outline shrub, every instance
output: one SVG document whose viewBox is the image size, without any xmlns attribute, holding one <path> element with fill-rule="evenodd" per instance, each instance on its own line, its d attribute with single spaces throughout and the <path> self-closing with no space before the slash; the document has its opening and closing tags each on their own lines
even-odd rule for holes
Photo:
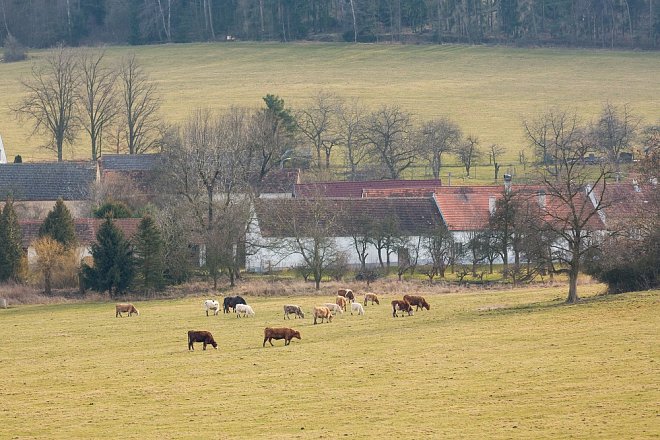
<svg viewBox="0 0 660 440">
<path fill-rule="evenodd" d="M 125 203 L 117 201 L 108 201 L 103 204 L 96 209 L 93 213 L 94 217 L 102 219 L 107 217 L 114 218 L 131 218 L 133 214 L 129 207 Z"/>
</svg>

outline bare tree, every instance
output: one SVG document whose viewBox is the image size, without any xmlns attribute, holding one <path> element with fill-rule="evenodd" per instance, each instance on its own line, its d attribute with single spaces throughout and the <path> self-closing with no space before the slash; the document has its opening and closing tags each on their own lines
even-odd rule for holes
<svg viewBox="0 0 660 440">
<path fill-rule="evenodd" d="M 322 166 L 321 152 L 325 152 L 325 168 L 329 170 L 331 152 L 334 146 L 338 143 L 337 126 L 336 120 L 338 112 L 339 99 L 333 94 L 326 91 L 319 91 L 311 100 L 309 106 L 298 112 L 296 117 L 298 130 L 313 146 L 317 155 L 317 166 L 320 170 Z"/>
<path fill-rule="evenodd" d="M 365 125 L 364 136 L 374 160 L 382 166 L 388 178 L 397 179 L 401 177 L 401 173 L 407 169 L 414 163 L 416 152 L 416 147 L 411 139 L 412 130 L 411 115 L 396 106 L 390 107 L 384 106 L 369 116 Z"/>
<path fill-rule="evenodd" d="M 577 124 L 577 115 L 554 111 L 539 120 L 542 125 L 549 121 L 567 121 L 562 130 L 557 132 L 561 134 L 548 150 L 554 167 L 549 171 L 542 165 L 537 172 L 537 181 L 545 190 L 544 198 L 539 203 L 539 228 L 559 238 L 552 243 L 552 257 L 568 268 L 560 270 L 568 273 L 569 281 L 568 303 L 578 302 L 577 280 L 584 258 L 599 245 L 599 241 L 594 239 L 596 232 L 603 228 L 599 221 L 599 211 L 606 207 L 607 203 L 603 196 L 607 187 L 607 179 L 613 174 L 607 163 L 601 163 L 597 171 L 590 169 L 582 159 L 593 146 L 586 137 L 585 129 Z M 537 133 L 540 127 L 532 127 L 527 133 Z"/>
<path fill-rule="evenodd" d="M 104 128 L 110 127 L 118 112 L 118 104 L 115 86 L 117 75 L 115 71 L 104 64 L 105 51 L 88 49 L 81 52 L 79 58 L 79 66 L 81 74 L 81 89 L 82 113 L 81 118 L 83 127 L 90 136 L 92 160 L 96 160 L 101 153 L 101 145 Z"/>
<path fill-rule="evenodd" d="M 427 276 L 432 280 L 434 276 L 438 275 L 444 279 L 446 269 L 452 262 L 454 253 L 453 249 L 455 243 L 452 234 L 444 224 L 437 226 L 434 231 L 423 238 L 421 246 L 427 252 L 431 259 L 431 266 L 427 271 Z"/>
<path fill-rule="evenodd" d="M 251 200 L 249 185 L 248 112 L 240 109 L 233 109 L 226 114 L 217 117 L 209 110 L 197 110 L 188 120 L 181 131 L 180 139 L 172 145 L 167 145 L 165 149 L 166 161 L 163 178 L 171 188 L 172 195 L 182 199 L 194 221 L 198 235 L 206 244 L 206 263 L 216 288 L 219 268 L 226 268 L 233 286 L 246 248 L 246 230 L 249 224 L 249 204 Z"/>
<path fill-rule="evenodd" d="M 277 245 L 278 251 L 282 256 L 297 255 L 301 257 L 304 265 L 312 272 L 316 290 L 320 290 L 320 282 L 326 271 L 343 258 L 343 253 L 338 250 L 334 237 L 342 217 L 340 210 L 335 206 L 331 206 L 331 202 L 324 198 L 315 198 L 285 199 L 278 200 L 278 206 L 270 214 L 271 218 L 284 232 L 285 237 L 279 240 Z M 262 224 L 260 219 L 260 227 L 268 227 Z"/>
<path fill-rule="evenodd" d="M 641 122 L 640 118 L 633 115 L 628 105 L 623 105 L 620 109 L 608 102 L 604 105 L 599 118 L 593 130 L 597 147 L 607 154 L 609 160 L 614 163 L 618 173 L 619 169 L 620 153 L 630 151 L 637 134 L 637 130 Z"/>
<path fill-rule="evenodd" d="M 462 133 L 460 127 L 448 117 L 444 116 L 438 119 L 427 122 L 421 127 L 419 141 L 421 145 L 419 149 L 429 164 L 433 173 L 434 179 L 439 179 L 442 166 L 442 155 L 455 150 L 460 144 L 462 140 Z"/>
<path fill-rule="evenodd" d="M 160 131 L 158 113 L 160 106 L 160 98 L 157 93 L 156 86 L 150 79 L 137 60 L 133 53 L 122 60 L 119 69 L 119 81 L 121 92 L 121 109 L 120 114 L 122 118 L 123 137 L 129 154 L 138 154 L 146 152 L 156 147 Z"/>
<path fill-rule="evenodd" d="M 499 172 L 501 165 L 498 161 L 498 158 L 505 152 L 505 148 L 497 144 L 490 144 L 490 159 L 494 168 L 494 179 L 497 180 L 498 178 Z"/>
<path fill-rule="evenodd" d="M 570 146 L 576 142 L 581 133 L 578 129 L 580 122 L 576 114 L 554 108 L 544 113 L 534 120 L 524 120 L 523 124 L 526 136 L 541 162 L 545 166 L 546 170 L 550 172 L 554 175 L 558 175 L 559 171 L 559 164 L 553 159 L 559 154 L 560 150 L 570 149 Z"/>
<path fill-rule="evenodd" d="M 475 163 L 481 156 L 481 152 L 479 148 L 479 141 L 477 137 L 473 135 L 469 135 L 462 144 L 460 144 L 456 150 L 456 154 L 459 160 L 463 165 L 466 171 L 467 176 L 470 177 L 470 171 Z"/>
<path fill-rule="evenodd" d="M 58 161 L 62 161 L 64 144 L 70 144 L 74 141 L 79 127 L 77 117 L 77 106 L 79 95 L 80 78 L 77 71 L 77 59 L 73 50 L 59 46 L 45 57 L 45 65 L 33 65 L 30 79 L 21 82 L 28 95 L 13 110 L 17 115 L 19 119 L 28 118 L 34 120 L 33 134 L 42 133 L 50 138 L 48 142 L 44 147 L 56 152 Z"/>
<path fill-rule="evenodd" d="M 338 120 L 338 140 L 344 146 L 349 175 L 350 180 L 358 180 L 359 171 L 359 167 L 367 157 L 368 151 L 363 132 L 364 126 L 365 109 L 362 103 L 357 99 L 353 99 L 348 104 L 344 103 L 339 107 Z"/>
</svg>

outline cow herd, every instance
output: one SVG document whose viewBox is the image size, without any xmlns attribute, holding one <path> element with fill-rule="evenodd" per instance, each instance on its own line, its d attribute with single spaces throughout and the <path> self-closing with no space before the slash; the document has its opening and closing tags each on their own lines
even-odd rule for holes
<svg viewBox="0 0 660 440">
<path fill-rule="evenodd" d="M 364 315 L 368 302 L 380 304 L 378 297 L 375 293 L 365 293 L 363 303 L 357 302 L 354 292 L 350 289 L 344 288 L 338 290 L 334 303 L 327 303 L 313 308 L 313 324 L 331 322 L 336 314 L 340 315 L 350 307 L 350 314 Z M 399 312 L 403 315 L 414 315 L 415 310 L 425 309 L 430 311 L 430 306 L 424 297 L 415 295 L 404 295 L 402 300 L 394 299 L 391 303 L 393 317 L 398 317 Z M 235 313 L 237 317 L 254 317 L 255 313 L 252 307 L 240 296 L 230 296 L 223 299 L 223 313 Z M 290 344 L 293 338 L 301 340 L 300 332 L 291 328 L 281 327 L 265 327 L 264 332 L 263 348 L 268 341 L 273 347 L 272 340 L 285 339 L 285 346 Z M 216 350 L 218 345 L 210 332 L 190 330 L 188 334 L 188 350 L 193 351 L 195 342 L 202 342 L 204 351 L 209 344 Z M 291 319 L 291 314 L 296 319 L 305 319 L 305 313 L 299 305 L 287 304 L 283 306 L 284 319 Z M 139 316 L 139 311 L 130 303 L 118 303 L 116 307 L 116 317 L 123 317 L 122 313 L 128 313 L 129 318 L 134 313 Z M 218 301 L 211 299 L 206 299 L 203 304 L 207 317 L 211 311 L 214 316 L 219 315 L 220 305 Z"/>
</svg>

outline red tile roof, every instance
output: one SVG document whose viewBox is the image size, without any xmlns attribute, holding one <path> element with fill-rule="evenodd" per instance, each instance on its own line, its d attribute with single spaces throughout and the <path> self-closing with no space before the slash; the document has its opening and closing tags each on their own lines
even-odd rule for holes
<svg viewBox="0 0 660 440">
<path fill-rule="evenodd" d="M 456 186 L 452 187 L 443 187 L 435 193 L 434 197 L 444 220 L 447 226 L 450 231 L 468 231 L 482 229 L 488 222 L 490 213 L 489 208 L 490 198 L 493 197 L 497 200 L 503 196 L 505 189 L 501 186 Z"/>
<path fill-rule="evenodd" d="M 88 218 L 78 218 L 74 220 L 76 236 L 80 246 L 86 246 L 95 242 L 97 233 L 100 227 L 105 221 L 104 219 Z M 22 245 L 26 248 L 39 237 L 39 229 L 44 220 L 23 220 L 19 222 L 22 230 Z M 123 233 L 126 238 L 132 238 L 137 231 L 141 218 L 126 218 L 124 219 L 114 219 L 113 222 Z"/>
<path fill-rule="evenodd" d="M 653 197 L 657 198 L 658 187 L 650 184 L 641 185 L 634 181 L 614 183 L 608 183 L 603 194 L 603 200 L 605 219 L 608 227 L 613 225 L 635 220 L 641 210 L 648 209 L 647 206 L 649 202 Z M 594 189 L 595 195 L 599 195 L 603 187 L 598 187 Z"/>
<path fill-rule="evenodd" d="M 296 197 L 305 197 L 360 198 L 364 197 L 365 193 L 374 190 L 393 191 L 393 194 L 399 191 L 418 189 L 423 192 L 431 193 L 437 188 L 441 187 L 441 180 L 429 179 L 427 180 L 388 180 L 366 181 L 349 181 L 327 182 L 300 184 L 295 185 L 294 193 Z"/>
</svg>

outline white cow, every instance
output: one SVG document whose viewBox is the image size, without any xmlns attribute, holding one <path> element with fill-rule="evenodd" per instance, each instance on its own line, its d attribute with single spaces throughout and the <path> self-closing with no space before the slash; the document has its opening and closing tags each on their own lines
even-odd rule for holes
<svg viewBox="0 0 660 440">
<path fill-rule="evenodd" d="M 343 314 L 343 310 L 342 310 L 341 306 L 338 305 L 333 303 L 325 303 L 324 306 L 328 308 L 333 314 L 338 314 L 336 313 Z"/>
<path fill-rule="evenodd" d="M 218 315 L 219 311 L 219 302 L 215 300 L 208 299 L 204 301 L 204 305 L 206 309 L 206 314 L 208 317 L 209 311 L 210 310 L 212 310 L 214 315 Z"/>
<path fill-rule="evenodd" d="M 255 312 L 253 310 L 251 306 L 244 304 L 236 304 L 236 313 L 237 317 L 240 317 L 242 313 L 243 315 L 244 316 L 255 316 Z"/>
<path fill-rule="evenodd" d="M 364 315 L 365 313 L 363 306 L 359 303 L 358 302 L 355 302 L 351 303 L 351 315 L 353 315 L 353 312 L 356 311 L 358 315 Z"/>
</svg>

